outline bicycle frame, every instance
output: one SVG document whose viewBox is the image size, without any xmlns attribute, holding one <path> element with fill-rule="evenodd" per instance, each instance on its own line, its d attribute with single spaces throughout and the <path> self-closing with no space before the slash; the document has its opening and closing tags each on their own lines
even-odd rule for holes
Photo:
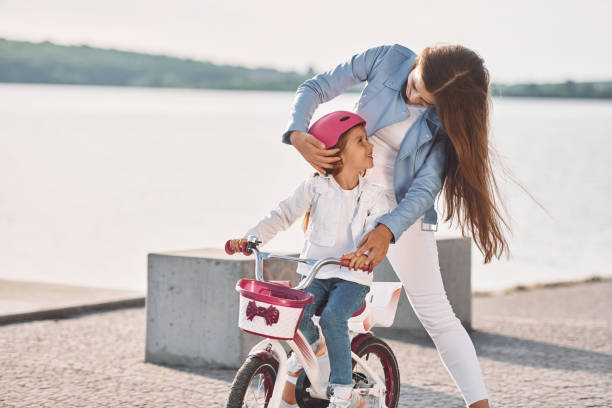
<svg viewBox="0 0 612 408">
<path fill-rule="evenodd" d="M 315 355 L 312 350 L 308 345 L 302 333 L 298 330 L 295 339 L 286 341 L 289 346 L 296 354 L 303 365 L 305 371 L 311 383 L 310 388 L 310 395 L 316 398 L 327 399 L 327 382 L 321 380 L 320 372 Z M 279 340 L 273 339 L 264 339 L 253 347 L 249 352 L 249 356 L 260 356 L 269 354 L 278 361 L 278 370 L 273 393 L 268 404 L 268 408 L 279 408 L 283 389 L 286 381 L 287 367 L 287 355 Z M 372 388 L 364 389 L 356 389 L 363 396 L 372 395 L 379 398 L 380 408 L 385 408 L 384 399 L 386 388 L 383 380 L 369 367 L 365 361 L 352 352 L 351 355 L 356 364 L 360 366 L 370 378 L 374 380 L 375 384 Z"/>
<path fill-rule="evenodd" d="M 284 340 L 296 355 L 302 365 L 311 384 L 309 391 L 310 395 L 316 398 L 327 399 L 327 381 L 322 380 L 317 358 L 304 336 L 298 329 L 292 340 Z M 282 393 L 286 380 L 288 357 L 279 339 L 265 338 L 249 351 L 249 356 L 259 356 L 265 358 L 273 357 L 278 363 L 278 370 L 272 395 L 268 404 L 268 408 L 278 408 L 280 405 Z M 263 267 L 263 261 L 267 259 L 280 259 L 312 265 L 310 272 L 293 290 L 303 290 L 309 286 L 322 266 L 331 264 L 340 265 L 341 261 L 335 258 L 327 258 L 319 260 L 307 259 L 261 252 L 257 247 L 260 242 L 254 236 L 249 236 L 246 250 L 254 252 L 255 258 L 256 280 L 265 282 L 262 271 Z M 360 388 L 356 390 L 364 396 L 371 395 L 378 397 L 381 408 L 385 407 L 384 402 L 385 388 L 384 381 L 358 356 L 352 351 L 352 358 L 375 383 L 371 388 Z"/>
</svg>

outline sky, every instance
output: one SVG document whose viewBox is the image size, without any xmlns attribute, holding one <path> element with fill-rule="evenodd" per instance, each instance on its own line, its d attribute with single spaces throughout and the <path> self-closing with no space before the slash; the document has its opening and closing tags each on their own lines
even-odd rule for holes
<svg viewBox="0 0 612 408">
<path fill-rule="evenodd" d="M 193 58 L 219 63 L 305 72 L 310 66 L 317 72 L 330 69 L 357 53 L 378 45 L 399 43 L 419 53 L 425 46 L 440 43 L 458 43 L 473 49 L 483 57 L 494 81 L 507 83 L 531 81 L 538 82 L 612 80 L 612 0 L 587 0 L 579 1 L 437 1 L 360 1 L 310 0 L 306 1 L 188 0 L 159 1 L 153 0 L 107 0 L 103 1 L 65 0 L 0 0 L 0 38 L 74 45 L 86 44 L 93 46 Z"/>
</svg>

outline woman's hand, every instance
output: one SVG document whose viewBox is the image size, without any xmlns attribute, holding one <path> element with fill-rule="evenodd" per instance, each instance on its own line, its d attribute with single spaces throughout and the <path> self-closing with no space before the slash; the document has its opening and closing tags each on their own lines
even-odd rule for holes
<svg viewBox="0 0 612 408">
<path fill-rule="evenodd" d="M 366 265 L 366 263 L 367 255 L 363 255 L 359 256 L 354 252 L 342 255 L 341 259 L 343 260 L 348 259 L 350 260 L 349 267 L 348 265 L 349 270 L 359 270 L 362 266 Z"/>
<path fill-rule="evenodd" d="M 335 155 L 338 153 L 339 149 L 325 149 L 324 143 L 320 141 L 310 134 L 298 131 L 293 131 L 290 135 L 290 140 L 292 144 L 305 159 L 309 163 L 318 171 L 323 174 L 325 174 L 325 169 L 331 169 L 334 163 L 341 159 Z"/>
<path fill-rule="evenodd" d="M 368 252 L 369 252 L 365 261 L 365 264 L 373 264 L 374 267 L 378 265 L 384 258 L 388 250 L 393 235 L 389 229 L 384 224 L 380 224 L 364 236 L 360 243 L 357 251 L 355 252 L 356 256 L 361 256 Z"/>
<path fill-rule="evenodd" d="M 241 252 L 243 244 L 246 244 L 247 240 L 248 239 L 242 238 L 240 239 L 233 239 L 229 241 L 230 243 L 230 248 L 235 252 Z"/>
</svg>

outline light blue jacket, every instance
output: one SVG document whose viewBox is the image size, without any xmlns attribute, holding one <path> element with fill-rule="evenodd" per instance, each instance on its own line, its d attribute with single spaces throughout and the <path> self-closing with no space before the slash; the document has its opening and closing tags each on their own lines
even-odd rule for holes
<svg viewBox="0 0 612 408">
<path fill-rule="evenodd" d="M 408 48 L 396 44 L 392 46 L 382 46 L 369 49 L 362 53 L 355 55 L 348 61 L 327 72 L 317 75 L 301 84 L 297 90 L 287 130 L 283 135 L 283 142 L 290 144 L 289 137 L 290 132 L 295 130 L 307 132 L 310 121 L 318 105 L 328 101 L 361 82 L 368 81 L 356 106 L 356 112 L 367 121 L 366 132 L 370 136 L 380 129 L 408 118 L 410 114 L 402 95 L 402 89 L 417 55 Z M 380 218 L 379 222 L 387 226 L 393 234 L 393 242 L 397 241 L 404 231 L 423 215 L 423 229 L 436 230 L 437 214 L 434 208 L 434 200 L 443 185 L 443 173 L 446 163 L 446 147 L 449 142 L 446 134 L 441 128 L 435 109 L 430 107 L 420 117 L 418 121 L 407 132 L 402 142 L 394 167 L 394 188 L 398 206 L 390 213 Z"/>
</svg>

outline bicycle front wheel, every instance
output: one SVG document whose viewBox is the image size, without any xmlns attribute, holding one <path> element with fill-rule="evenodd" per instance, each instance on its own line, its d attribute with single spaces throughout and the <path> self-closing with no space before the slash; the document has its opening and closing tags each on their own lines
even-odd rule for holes
<svg viewBox="0 0 612 408">
<path fill-rule="evenodd" d="M 386 407 L 391 408 L 396 408 L 399 400 L 400 386 L 400 374 L 398 364 L 395 355 L 389 346 L 382 340 L 376 337 L 370 337 L 360 344 L 355 353 L 366 362 L 369 367 L 384 381 L 386 392 L 384 397 Z M 353 360 L 353 375 L 355 382 L 361 381 L 367 383 L 372 381 Z"/>
<path fill-rule="evenodd" d="M 270 359 L 264 360 L 257 356 L 250 356 L 243 364 L 235 376 L 228 399 L 227 408 L 263 408 L 267 406 L 272 394 L 277 373 L 278 365 L 275 359 Z"/>
</svg>

